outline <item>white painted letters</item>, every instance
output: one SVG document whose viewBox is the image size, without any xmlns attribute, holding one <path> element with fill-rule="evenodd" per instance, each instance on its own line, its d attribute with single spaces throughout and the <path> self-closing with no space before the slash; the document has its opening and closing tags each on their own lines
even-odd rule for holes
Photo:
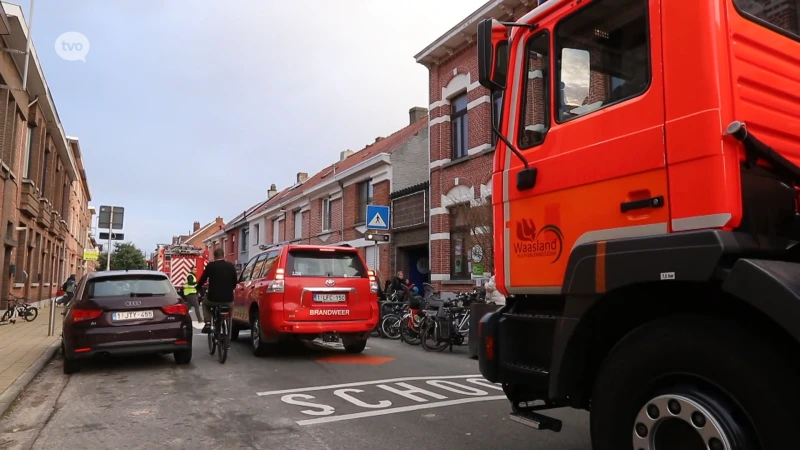
<svg viewBox="0 0 800 450">
<path fill-rule="evenodd" d="M 314 396 L 307 394 L 291 394 L 280 397 L 282 402 L 294 405 L 318 408 L 322 410 L 302 410 L 301 412 L 308 415 L 323 416 L 329 415 L 335 413 L 335 408 L 330 406 L 295 400 L 295 397 L 305 399 L 307 400 L 316 398 Z"/>
<path fill-rule="evenodd" d="M 377 403 L 379 404 L 372 404 L 364 402 L 348 394 L 348 392 L 353 393 L 363 393 L 364 391 L 360 389 L 339 389 L 333 392 L 333 394 L 357 406 L 365 408 L 370 408 L 375 409 L 386 408 L 392 405 L 392 402 L 387 400 L 382 400 Z"/>
<path fill-rule="evenodd" d="M 384 384 L 377 385 L 377 387 L 418 402 L 426 402 L 428 400 L 413 394 L 415 393 L 425 395 L 438 400 L 445 400 L 447 397 L 436 393 L 419 388 L 403 382 L 400 382 L 395 384 L 406 389 L 404 390 L 400 390 Z"/>
<path fill-rule="evenodd" d="M 473 396 L 483 396 L 488 395 L 488 392 L 472 387 L 456 383 L 452 381 L 444 380 L 430 380 L 426 383 L 432 386 L 459 394 Z"/>
<path fill-rule="evenodd" d="M 502 387 L 490 382 L 483 378 L 467 378 L 466 382 L 478 385 L 484 387 L 502 391 L 503 389 Z"/>
</svg>

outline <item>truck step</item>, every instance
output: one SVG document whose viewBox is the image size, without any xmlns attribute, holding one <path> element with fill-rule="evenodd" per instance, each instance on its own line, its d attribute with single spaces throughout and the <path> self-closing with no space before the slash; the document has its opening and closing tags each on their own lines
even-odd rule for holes
<svg viewBox="0 0 800 450">
<path fill-rule="evenodd" d="M 549 371 L 542 367 L 534 365 L 517 362 L 509 361 L 503 361 L 502 363 L 504 367 L 519 372 L 525 373 L 545 376 L 549 376 Z"/>
<path fill-rule="evenodd" d="M 520 313 L 504 313 L 502 316 L 510 319 L 523 321 L 534 322 L 553 322 L 562 317 L 560 316 L 549 314 L 542 314 Z"/>
<path fill-rule="evenodd" d="M 547 409 L 551 408 L 543 405 L 539 407 L 530 407 L 518 409 L 517 411 L 510 414 L 510 419 L 513 421 L 541 431 L 547 431 L 560 432 L 562 427 L 562 421 L 557 419 L 540 414 L 536 410 Z"/>
</svg>

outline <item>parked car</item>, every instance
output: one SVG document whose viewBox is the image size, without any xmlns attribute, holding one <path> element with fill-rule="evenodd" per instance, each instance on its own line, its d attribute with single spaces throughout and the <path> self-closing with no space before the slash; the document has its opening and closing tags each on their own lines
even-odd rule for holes
<svg viewBox="0 0 800 450">
<path fill-rule="evenodd" d="M 186 305 L 164 273 L 150 270 L 92 272 L 81 279 L 75 291 L 75 295 L 63 314 L 62 353 L 64 360 L 63 370 L 66 375 L 80 370 L 80 361 L 94 357 L 157 353 L 162 354 L 172 353 L 177 364 L 188 364 L 192 358 L 193 327 Z"/>
<path fill-rule="evenodd" d="M 243 268 L 234 296 L 232 338 L 236 339 L 240 330 L 250 329 L 253 352 L 260 357 L 271 352 L 280 342 L 290 339 L 312 340 L 320 337 L 329 342 L 341 340 L 346 352 L 359 353 L 363 351 L 370 334 L 377 324 L 379 315 L 377 294 L 378 286 L 374 273 L 368 269 L 357 249 L 348 247 L 299 245 L 282 245 L 269 248 L 251 259 Z"/>
</svg>

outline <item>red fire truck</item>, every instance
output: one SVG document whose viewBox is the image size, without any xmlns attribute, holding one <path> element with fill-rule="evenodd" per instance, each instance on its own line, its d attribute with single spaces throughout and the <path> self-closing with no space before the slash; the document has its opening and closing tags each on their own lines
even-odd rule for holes
<svg viewBox="0 0 800 450">
<path fill-rule="evenodd" d="M 160 247 L 154 256 L 152 265 L 154 269 L 166 273 L 177 290 L 181 291 L 188 275 L 193 268 L 198 279 L 202 276 L 203 271 L 209 260 L 209 252 L 198 247 L 181 243 L 180 245 L 168 245 Z"/>
<path fill-rule="evenodd" d="M 501 383 L 512 406 L 512 420 L 540 429 L 561 430 L 561 421 L 544 411 L 564 407 L 589 410 L 593 450 L 763 450 L 796 448 L 800 395 L 800 32 L 795 1 L 723 0 L 548 0 L 514 23 L 486 20 L 478 26 L 479 82 L 503 99 L 492 180 L 496 281 L 507 302 L 499 311 L 483 316 L 480 325 L 480 371 L 489 381 Z"/>
</svg>

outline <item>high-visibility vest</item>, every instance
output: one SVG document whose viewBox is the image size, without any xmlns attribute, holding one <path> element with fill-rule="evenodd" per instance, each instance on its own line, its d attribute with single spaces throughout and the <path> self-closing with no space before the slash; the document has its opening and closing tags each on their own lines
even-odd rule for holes
<svg viewBox="0 0 800 450">
<path fill-rule="evenodd" d="M 190 273 L 187 278 L 186 282 L 184 286 L 183 293 L 187 295 L 192 294 L 196 294 L 197 292 L 196 286 L 197 282 L 195 275 Z"/>
</svg>

